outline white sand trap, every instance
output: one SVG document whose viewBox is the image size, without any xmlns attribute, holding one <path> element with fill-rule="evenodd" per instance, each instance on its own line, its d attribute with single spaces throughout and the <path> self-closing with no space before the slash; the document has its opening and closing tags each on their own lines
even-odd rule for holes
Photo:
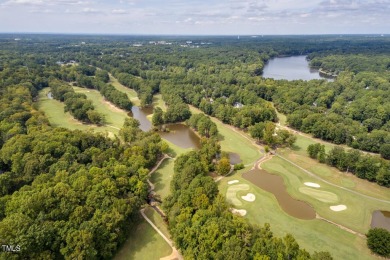
<svg viewBox="0 0 390 260">
<path fill-rule="evenodd" d="M 256 198 L 254 194 L 250 193 L 246 194 L 248 195 L 242 196 L 241 197 L 242 199 L 246 201 L 251 202 L 255 201 Z"/>
<path fill-rule="evenodd" d="M 250 189 L 248 184 L 236 184 L 238 185 L 233 185 L 228 187 L 226 194 L 227 201 L 232 204 L 236 206 L 241 206 L 242 204 L 242 202 L 238 199 L 237 194 L 237 192 L 242 191 L 248 190 Z"/>
<path fill-rule="evenodd" d="M 335 212 L 346 210 L 347 208 L 347 206 L 345 205 L 339 205 L 335 206 L 330 206 L 330 209 L 333 211 L 337 211 Z"/>
<path fill-rule="evenodd" d="M 233 180 L 228 182 L 229 185 L 234 184 L 239 182 L 239 180 Z"/>
<path fill-rule="evenodd" d="M 320 188 L 320 185 L 316 183 L 309 182 L 305 182 L 304 185 L 311 187 L 318 188 Z"/>
<path fill-rule="evenodd" d="M 237 214 L 241 216 L 245 216 L 247 213 L 247 211 L 243 209 L 239 209 L 231 208 L 231 212 L 234 214 Z"/>
</svg>

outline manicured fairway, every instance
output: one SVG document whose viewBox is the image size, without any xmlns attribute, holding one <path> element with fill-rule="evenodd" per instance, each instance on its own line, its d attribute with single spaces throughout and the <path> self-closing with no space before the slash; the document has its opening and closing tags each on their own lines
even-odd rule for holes
<svg viewBox="0 0 390 260">
<path fill-rule="evenodd" d="M 174 160 L 172 159 L 165 159 L 165 160 L 160 166 L 151 176 L 150 181 L 155 185 L 155 189 L 154 190 L 157 194 L 161 196 L 162 199 L 166 198 L 170 193 L 170 183 L 172 179 L 174 172 L 173 168 L 174 164 Z"/>
<path fill-rule="evenodd" d="M 221 194 L 226 196 L 228 187 L 236 184 L 227 185 L 228 181 L 235 180 L 239 180 L 239 184 L 248 184 L 250 189 L 242 193 L 253 193 L 256 197 L 255 202 L 247 202 L 238 196 L 242 203 L 242 206 L 234 206 L 234 208 L 247 210 L 247 215 L 245 216 L 250 222 L 261 226 L 265 223 L 270 223 L 272 230 L 276 236 L 285 236 L 288 232 L 293 235 L 301 246 L 312 253 L 315 251 L 328 251 L 333 255 L 334 259 L 375 259 L 371 254 L 365 243 L 365 239 L 350 233 L 324 221 L 316 219 L 312 220 L 301 220 L 290 216 L 282 210 L 273 194 L 267 192 L 259 188 L 242 178 L 240 173 L 234 173 L 233 175 L 221 180 L 219 186 Z M 332 211 L 333 215 L 337 213 Z"/>
<path fill-rule="evenodd" d="M 51 91 L 48 87 L 39 92 L 39 99 L 38 103 L 39 109 L 45 113 L 51 125 L 57 127 L 62 127 L 67 128 L 72 130 L 76 130 L 76 129 L 85 131 L 90 130 L 98 132 L 107 133 L 111 138 L 114 134 L 118 134 L 118 130 L 116 127 L 108 126 L 100 126 L 88 124 L 84 124 L 77 120 L 70 114 L 64 112 L 64 104 L 54 99 L 49 99 L 46 94 Z"/>
<path fill-rule="evenodd" d="M 94 106 L 95 106 L 95 110 L 101 113 L 105 116 L 106 124 L 109 125 L 113 126 L 117 128 L 121 128 L 122 127 L 125 120 L 128 116 L 126 111 L 123 110 L 118 108 L 104 99 L 104 97 L 96 90 L 89 89 L 77 87 L 73 87 L 74 91 L 78 93 L 82 93 L 86 95 L 88 99 L 92 101 Z"/>
<path fill-rule="evenodd" d="M 130 88 L 128 88 L 124 86 L 114 77 L 110 74 L 109 75 L 110 79 L 109 83 L 115 87 L 118 90 L 124 93 L 126 93 L 129 98 L 133 104 L 134 105 L 139 106 L 140 102 L 136 91 Z"/>
<path fill-rule="evenodd" d="M 218 120 L 212 117 L 210 117 L 213 122 L 216 123 L 220 136 L 219 135 L 221 147 L 222 151 L 233 152 L 239 154 L 241 159 L 244 164 L 252 164 L 259 159 L 261 155 L 260 148 L 253 145 L 252 141 L 251 141 L 244 137 L 239 133 L 233 130 L 233 128 L 222 123 Z M 191 106 L 191 112 L 196 114 L 201 113 L 203 112 Z"/>
<path fill-rule="evenodd" d="M 153 260 L 157 260 L 163 257 L 170 255 L 172 251 L 172 249 L 164 239 L 143 219 L 141 219 L 138 225 L 135 225 L 134 229 L 129 232 L 130 235 L 122 247 L 118 252 L 114 259 L 117 260 L 129 260 L 127 259 L 142 260 L 149 259 Z"/>
</svg>

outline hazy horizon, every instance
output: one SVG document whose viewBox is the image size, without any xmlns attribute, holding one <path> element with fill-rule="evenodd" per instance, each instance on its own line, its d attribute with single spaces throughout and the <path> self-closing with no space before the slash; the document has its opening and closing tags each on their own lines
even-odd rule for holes
<svg viewBox="0 0 390 260">
<path fill-rule="evenodd" d="M 311 1 L 299 0 L 294 1 L 286 0 L 265 1 L 245 0 L 208 0 L 190 0 L 186 1 L 174 0 L 159 1 L 123 0 L 113 1 L 99 0 L 0 0 L 0 33 L 91 34 L 130 35 L 241 35 L 289 35 L 360 34 L 390 34 L 390 0 L 315 0 Z"/>
</svg>

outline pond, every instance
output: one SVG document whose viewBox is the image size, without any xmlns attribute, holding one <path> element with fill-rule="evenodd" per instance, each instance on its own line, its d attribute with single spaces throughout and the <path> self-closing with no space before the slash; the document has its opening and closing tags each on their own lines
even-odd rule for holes
<svg viewBox="0 0 390 260">
<path fill-rule="evenodd" d="M 377 210 L 378 211 L 374 211 L 372 215 L 371 227 L 374 228 L 383 228 L 388 230 L 389 232 L 390 230 L 390 212 Z"/>
<path fill-rule="evenodd" d="M 320 74 L 318 70 L 312 69 L 309 67 L 309 63 L 306 59 L 307 56 L 303 55 L 299 55 L 301 56 L 281 57 L 272 59 L 267 62 L 264 67 L 262 76 L 265 78 L 272 78 L 276 80 L 282 80 L 280 79 L 291 80 L 301 80 L 324 79 L 329 79 L 329 77 L 325 77 L 325 75 Z"/>
<path fill-rule="evenodd" d="M 167 132 L 159 132 L 160 136 L 166 140 L 184 149 L 191 148 L 200 149 L 200 138 L 195 134 L 193 130 L 186 125 L 182 124 L 170 124 L 166 127 L 171 131 Z M 129 115 L 136 119 L 140 121 L 140 129 L 144 131 L 148 131 L 152 129 L 152 125 L 150 121 L 146 116 L 153 114 L 153 108 L 151 107 L 140 108 L 133 105 L 131 114 Z"/>
<path fill-rule="evenodd" d="M 250 171 L 243 174 L 242 177 L 256 185 L 258 187 L 264 190 L 273 194 L 276 198 L 279 204 L 284 211 L 290 215 L 297 218 L 307 220 L 314 219 L 316 216 L 316 212 L 310 205 L 305 202 L 297 200 L 291 197 L 288 193 L 284 184 L 283 178 L 280 176 L 271 174 L 264 170 L 256 169 Z"/>
</svg>

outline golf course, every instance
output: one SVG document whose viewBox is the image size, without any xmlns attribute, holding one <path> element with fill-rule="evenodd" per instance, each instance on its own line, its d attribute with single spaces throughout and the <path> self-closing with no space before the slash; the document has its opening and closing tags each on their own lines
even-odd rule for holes
<svg viewBox="0 0 390 260">
<path fill-rule="evenodd" d="M 218 128 L 221 150 L 238 154 L 245 168 L 223 178 L 218 182 L 220 191 L 232 206 L 232 211 L 243 216 L 254 224 L 270 223 L 275 235 L 280 236 L 290 233 L 295 237 L 300 245 L 310 251 L 329 251 L 335 259 L 376 259 L 367 247 L 365 234 L 370 227 L 372 213 L 376 210 L 390 211 L 390 191 L 378 185 L 358 178 L 350 174 L 344 173 L 309 158 L 306 153 L 307 146 L 316 142 L 311 137 L 297 134 L 297 140 L 292 148 L 279 149 L 274 156 L 265 155 L 263 147 L 257 144 L 248 134 L 223 123 L 215 118 L 211 118 Z M 105 101 L 99 92 L 95 90 L 73 87 L 76 92 L 85 94 L 93 103 L 97 111 L 105 115 L 106 125 L 100 126 L 83 124 L 76 120 L 68 113 L 64 113 L 64 104 L 48 97 L 49 88 L 43 89 L 39 94 L 39 109 L 44 111 L 52 125 L 61 127 L 106 133 L 110 138 L 117 134 L 127 116 L 126 112 Z M 119 252 L 116 259 L 156 259 L 169 255 L 172 249 L 164 240 L 145 220 L 140 217 L 140 223 Z M 245 178 L 243 174 L 257 167 L 271 174 L 280 176 L 283 180 L 285 190 L 293 199 L 306 203 L 315 211 L 315 217 L 311 219 L 302 219 L 291 216 L 283 210 L 274 194 L 266 191 Z M 170 184 L 173 174 L 174 159 L 165 159 L 149 180 L 155 185 L 155 192 L 163 199 L 170 194 Z M 145 213 L 162 232 L 169 236 L 166 225 L 153 209 L 147 208 Z M 125 87 L 110 75 L 110 82 L 119 90 L 127 94 L 134 104 L 138 101 L 135 91 Z M 169 154 L 175 157 L 191 149 L 184 149 L 169 143 L 170 147 Z M 154 105 L 167 109 L 159 94 L 154 98 Z M 201 113 L 203 112 L 191 106 L 192 113 Z M 329 150 L 334 146 L 325 142 L 325 149 Z"/>
</svg>

